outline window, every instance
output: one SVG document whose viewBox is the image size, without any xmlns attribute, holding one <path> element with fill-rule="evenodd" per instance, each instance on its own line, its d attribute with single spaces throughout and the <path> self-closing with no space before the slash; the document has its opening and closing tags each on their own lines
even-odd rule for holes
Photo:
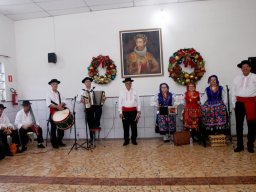
<svg viewBox="0 0 256 192">
<path fill-rule="evenodd" d="M 5 75 L 5 71 L 4 64 L 0 62 L 0 99 L 1 101 L 6 100 L 6 88 Z"/>
</svg>

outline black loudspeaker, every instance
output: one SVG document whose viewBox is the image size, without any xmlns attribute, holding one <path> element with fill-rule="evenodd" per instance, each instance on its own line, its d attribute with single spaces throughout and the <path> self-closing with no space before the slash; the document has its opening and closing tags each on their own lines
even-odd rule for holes
<svg viewBox="0 0 256 192">
<path fill-rule="evenodd" d="M 57 63 L 57 55 L 54 53 L 48 53 L 48 63 Z"/>
<path fill-rule="evenodd" d="M 248 60 L 252 63 L 252 67 L 251 72 L 255 74 L 256 74 L 256 57 L 249 57 Z"/>
</svg>

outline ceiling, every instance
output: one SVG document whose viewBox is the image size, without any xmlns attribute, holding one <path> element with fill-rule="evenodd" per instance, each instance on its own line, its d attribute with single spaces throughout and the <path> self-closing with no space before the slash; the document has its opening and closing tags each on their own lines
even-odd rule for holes
<svg viewBox="0 0 256 192">
<path fill-rule="evenodd" d="M 201 0 L 0 0 L 0 14 L 4 15 L 9 18 L 15 21 L 29 19 L 48 17 L 56 16 L 61 15 L 73 14 L 85 12 L 90 12 L 106 10 L 113 9 L 120 9 L 124 8 L 144 6 L 155 5 L 167 4 L 172 3 L 179 3 L 195 1 L 203 1 Z"/>
</svg>

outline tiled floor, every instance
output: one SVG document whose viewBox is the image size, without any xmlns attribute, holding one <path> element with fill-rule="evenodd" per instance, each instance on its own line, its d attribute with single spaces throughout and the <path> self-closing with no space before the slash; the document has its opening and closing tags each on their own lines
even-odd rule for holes
<svg viewBox="0 0 256 192">
<path fill-rule="evenodd" d="M 26 152 L 12 157 L 8 157 L 0 161 L 0 191 L 94 191 L 201 191 L 256 191 L 256 154 L 251 154 L 246 151 L 239 153 L 234 153 L 232 144 L 225 147 L 209 147 L 205 148 L 198 144 L 182 146 L 175 146 L 168 143 L 164 143 L 159 139 L 154 139 L 150 140 L 138 140 L 138 146 L 130 145 L 123 147 L 122 140 L 111 140 L 103 141 L 92 151 L 80 148 L 73 151 L 68 155 L 74 141 L 69 141 L 67 147 L 56 150 L 54 150 L 49 146 L 45 149 L 38 149 L 30 143 L 29 148 Z"/>
</svg>

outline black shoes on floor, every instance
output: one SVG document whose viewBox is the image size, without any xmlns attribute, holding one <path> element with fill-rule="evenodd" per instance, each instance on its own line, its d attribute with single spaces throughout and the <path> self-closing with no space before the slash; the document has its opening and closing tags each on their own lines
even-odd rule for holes
<svg viewBox="0 0 256 192">
<path fill-rule="evenodd" d="M 234 152 L 239 152 L 244 151 L 244 147 L 236 147 L 234 150 Z M 250 153 L 254 153 L 254 151 L 253 147 L 247 147 L 247 151 Z"/>
<path fill-rule="evenodd" d="M 129 141 L 125 141 L 123 144 L 123 146 L 125 146 L 129 144 Z M 138 145 L 139 144 L 135 141 L 132 141 L 133 146 L 134 145 Z"/>
</svg>

